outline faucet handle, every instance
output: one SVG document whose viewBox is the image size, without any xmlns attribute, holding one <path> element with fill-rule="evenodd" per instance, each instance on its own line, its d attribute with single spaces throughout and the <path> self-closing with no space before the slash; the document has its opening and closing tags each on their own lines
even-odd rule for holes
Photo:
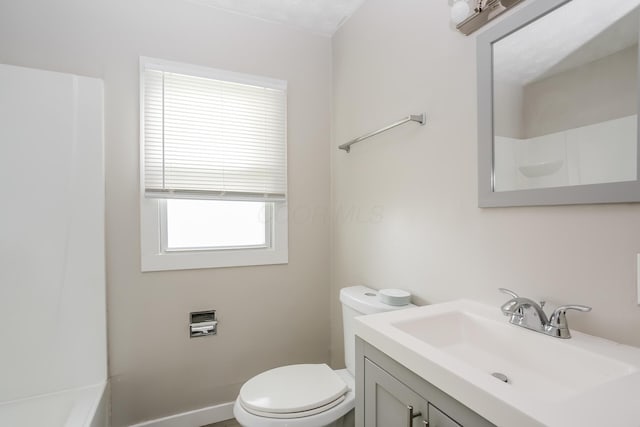
<svg viewBox="0 0 640 427">
<path fill-rule="evenodd" d="M 588 312 L 592 310 L 592 307 L 584 305 L 580 305 L 571 304 L 567 305 L 564 305 L 557 307 L 554 313 L 557 312 L 562 312 L 560 311 L 566 312 L 566 310 L 570 310 L 570 309 L 579 311 L 584 312 Z"/>
<path fill-rule="evenodd" d="M 518 298 L 519 296 L 514 292 L 506 288 L 498 288 L 499 291 L 508 295 L 512 297 L 513 298 Z"/>
<path fill-rule="evenodd" d="M 566 310 L 574 310 L 584 312 L 589 312 L 593 308 L 585 305 L 575 305 L 571 304 L 569 305 L 564 305 L 557 307 L 550 317 L 547 328 L 551 331 L 553 331 L 555 336 L 562 338 L 569 338 L 571 337 L 566 317 Z"/>
</svg>

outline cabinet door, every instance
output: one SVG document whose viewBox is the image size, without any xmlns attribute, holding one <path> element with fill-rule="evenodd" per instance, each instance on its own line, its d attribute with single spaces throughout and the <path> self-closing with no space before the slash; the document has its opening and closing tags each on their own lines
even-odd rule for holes
<svg viewBox="0 0 640 427">
<path fill-rule="evenodd" d="M 428 409 L 427 402 L 415 392 L 375 364 L 369 360 L 365 358 L 364 412 L 364 425 L 368 427 L 417 427 L 426 425 L 422 416 L 427 414 Z"/>
<path fill-rule="evenodd" d="M 454 421 L 444 413 L 430 403 L 428 405 L 428 427 L 462 427 Z"/>
</svg>

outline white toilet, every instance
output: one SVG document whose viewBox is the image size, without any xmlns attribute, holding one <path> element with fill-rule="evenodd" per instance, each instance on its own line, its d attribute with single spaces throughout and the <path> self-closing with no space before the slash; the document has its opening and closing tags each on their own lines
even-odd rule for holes
<svg viewBox="0 0 640 427">
<path fill-rule="evenodd" d="M 337 427 L 353 425 L 353 410 L 355 403 L 355 350 L 354 317 L 365 314 L 370 314 L 412 307 L 414 305 L 394 306 L 383 303 L 377 298 L 377 291 L 363 286 L 355 286 L 341 289 L 340 296 L 343 313 L 344 340 L 346 369 L 334 371 L 325 364 L 309 364 L 284 366 L 261 373 L 247 381 L 242 387 L 234 406 L 234 416 L 241 425 L 247 427 Z"/>
</svg>

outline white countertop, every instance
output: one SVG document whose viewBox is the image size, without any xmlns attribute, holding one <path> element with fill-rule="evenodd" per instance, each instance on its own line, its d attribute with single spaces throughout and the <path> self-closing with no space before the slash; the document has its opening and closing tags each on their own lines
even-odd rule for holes
<svg viewBox="0 0 640 427">
<path fill-rule="evenodd" d="M 571 339 L 559 339 L 509 324 L 498 308 L 467 300 L 458 300 L 450 302 L 384 313 L 356 317 L 356 334 L 415 373 L 496 425 L 508 427 L 545 426 L 587 426 L 640 427 L 640 349 L 574 331 Z M 593 355 L 620 362 L 621 366 L 628 366 L 628 374 L 601 383 L 576 393 L 558 397 L 552 389 L 542 393 L 515 389 L 460 359 L 453 357 L 445 351 L 398 328 L 394 324 L 446 313 L 453 310 L 472 314 L 486 320 L 498 330 L 506 332 L 505 340 L 517 334 L 518 340 L 513 345 L 529 345 L 534 357 L 554 359 L 554 352 L 547 350 L 581 349 Z"/>
</svg>

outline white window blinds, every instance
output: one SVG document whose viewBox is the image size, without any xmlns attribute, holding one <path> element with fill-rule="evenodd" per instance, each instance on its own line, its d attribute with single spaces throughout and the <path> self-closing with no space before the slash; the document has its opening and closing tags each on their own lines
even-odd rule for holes
<svg viewBox="0 0 640 427">
<path fill-rule="evenodd" d="M 239 200 L 284 200 L 286 196 L 286 83 L 264 79 L 267 85 L 250 76 L 221 72 L 227 78 L 219 79 L 174 72 L 148 65 L 143 68 L 143 140 L 143 179 L 146 198 L 193 198 Z"/>
</svg>

